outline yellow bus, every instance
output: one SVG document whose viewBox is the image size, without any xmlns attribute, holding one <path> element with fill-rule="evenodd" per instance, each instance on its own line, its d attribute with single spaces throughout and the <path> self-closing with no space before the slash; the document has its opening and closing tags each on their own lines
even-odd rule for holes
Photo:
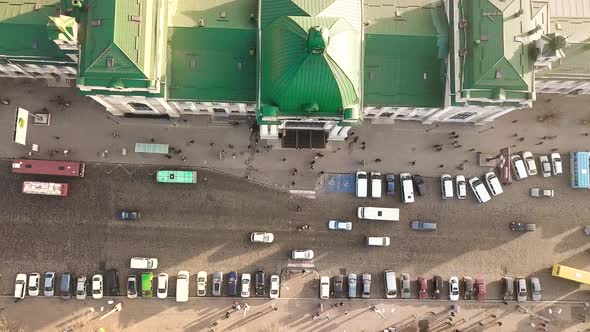
<svg viewBox="0 0 590 332">
<path fill-rule="evenodd" d="M 554 264 L 552 271 L 552 276 L 558 277 L 586 284 L 590 284 L 590 272 L 585 271 L 558 264 Z"/>
</svg>

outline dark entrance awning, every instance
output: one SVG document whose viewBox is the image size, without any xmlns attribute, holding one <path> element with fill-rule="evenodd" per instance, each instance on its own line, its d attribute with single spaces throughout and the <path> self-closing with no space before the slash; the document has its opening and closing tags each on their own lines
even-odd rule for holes
<svg viewBox="0 0 590 332">
<path fill-rule="evenodd" d="M 285 129 L 282 140 L 282 148 L 296 148 L 307 149 L 311 148 L 320 149 L 324 149 L 326 145 L 327 139 L 327 132 L 323 130 L 301 129 Z"/>
</svg>

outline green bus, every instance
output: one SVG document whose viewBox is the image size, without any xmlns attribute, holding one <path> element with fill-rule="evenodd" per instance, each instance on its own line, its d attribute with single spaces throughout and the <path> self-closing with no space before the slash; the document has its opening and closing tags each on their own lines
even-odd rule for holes
<svg viewBox="0 0 590 332">
<path fill-rule="evenodd" d="M 153 273 L 151 272 L 143 272 L 141 276 L 141 291 L 142 297 L 149 298 L 153 297 Z"/>
<path fill-rule="evenodd" d="M 166 170 L 162 170 L 157 172 L 157 182 L 162 183 L 197 183 L 197 171 L 188 171 Z"/>
</svg>

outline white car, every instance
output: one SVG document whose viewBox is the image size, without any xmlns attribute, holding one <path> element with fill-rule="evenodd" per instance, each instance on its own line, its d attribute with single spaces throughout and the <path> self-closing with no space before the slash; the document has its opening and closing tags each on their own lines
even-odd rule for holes
<svg viewBox="0 0 590 332">
<path fill-rule="evenodd" d="M 484 203 L 490 200 L 491 198 L 488 192 L 483 183 L 480 179 L 476 177 L 473 177 L 469 179 L 469 183 L 472 190 L 476 197 L 479 202 L 480 203 Z"/>
<path fill-rule="evenodd" d="M 274 240 L 274 236 L 272 233 L 264 232 L 254 232 L 252 233 L 251 234 L 251 242 L 256 243 L 272 243 Z"/>
<path fill-rule="evenodd" d="M 270 290 L 269 297 L 273 299 L 279 298 L 280 292 L 280 279 L 279 275 L 271 275 L 270 280 Z"/>
<path fill-rule="evenodd" d="M 330 277 L 326 276 L 322 276 L 320 279 L 320 298 L 323 299 L 329 299 L 330 287 Z"/>
<path fill-rule="evenodd" d="M 532 188 L 530 190 L 530 195 L 533 197 L 554 197 L 554 190 L 550 189 Z"/>
<path fill-rule="evenodd" d="M 440 179 L 441 183 L 441 188 L 442 198 L 445 199 L 450 199 L 454 198 L 454 194 L 452 178 L 449 174 L 443 174 Z"/>
<path fill-rule="evenodd" d="M 537 174 L 537 170 L 533 154 L 531 152 L 527 151 L 522 153 L 522 158 L 524 161 L 528 175 L 532 176 Z"/>
<path fill-rule="evenodd" d="M 342 230 L 351 231 L 352 229 L 352 222 L 348 222 L 335 220 L 330 220 L 328 224 L 329 229 L 334 230 Z"/>
<path fill-rule="evenodd" d="M 76 299 L 81 300 L 85 300 L 86 298 L 86 282 L 87 278 L 85 276 L 81 276 L 77 278 L 76 293 Z"/>
<path fill-rule="evenodd" d="M 250 297 L 250 291 L 251 275 L 248 273 L 243 273 L 241 277 L 241 291 L 240 296 L 243 297 Z"/>
<path fill-rule="evenodd" d="M 488 187 L 489 191 L 493 196 L 497 196 L 503 193 L 503 190 L 497 177 L 494 172 L 489 172 L 484 175 L 484 178 Z"/>
<path fill-rule="evenodd" d="M 157 281 L 157 298 L 163 299 L 167 298 L 168 292 L 168 278 L 169 280 L 168 274 L 164 273 L 160 273 L 158 276 Z"/>
<path fill-rule="evenodd" d="M 457 175 L 456 178 L 456 188 L 457 198 L 460 199 L 465 199 L 467 190 L 466 187 L 466 180 L 464 176 L 462 175 Z"/>
<path fill-rule="evenodd" d="M 550 177 L 552 174 L 551 168 L 551 164 L 549 161 L 549 160 L 548 156 L 544 155 L 543 155 L 539 157 L 540 165 L 543 177 Z"/>
<path fill-rule="evenodd" d="M 14 298 L 19 299 L 24 299 L 26 293 L 27 287 L 27 276 L 28 275 L 20 273 L 22 274 L 17 274 L 15 284 Z"/>
<path fill-rule="evenodd" d="M 152 270 L 157 268 L 158 266 L 158 259 L 156 258 L 136 257 L 132 257 L 130 261 L 130 268 L 133 269 L 147 269 Z"/>
<path fill-rule="evenodd" d="M 102 299 L 103 297 L 103 277 L 101 274 L 97 274 L 93 276 L 92 281 L 92 297 L 95 299 Z"/>
<path fill-rule="evenodd" d="M 382 192 L 382 178 L 380 173 L 378 172 L 371 172 L 370 177 L 371 175 L 371 197 L 374 198 L 381 198 Z"/>
<path fill-rule="evenodd" d="M 293 250 L 292 253 L 292 259 L 307 260 L 313 259 L 314 258 L 314 254 L 313 250 L 309 249 L 307 250 Z"/>
<path fill-rule="evenodd" d="M 458 301 L 460 296 L 459 285 L 459 281 L 457 277 L 454 276 L 449 279 L 449 297 L 451 301 Z"/>
<path fill-rule="evenodd" d="M 551 161 L 553 169 L 553 175 L 563 174 L 562 173 L 562 161 L 559 153 L 552 153 L 551 156 Z"/>
<path fill-rule="evenodd" d="M 44 296 L 46 296 L 50 297 L 54 296 L 55 284 L 55 272 L 46 272 L 45 276 L 44 287 Z"/>
<path fill-rule="evenodd" d="M 207 272 L 203 271 L 199 271 L 197 275 L 197 296 L 204 296 L 206 295 L 207 277 Z"/>
<path fill-rule="evenodd" d="M 38 273 L 31 273 L 28 280 L 28 295 L 33 297 L 39 295 L 40 278 L 40 274 Z"/>
</svg>

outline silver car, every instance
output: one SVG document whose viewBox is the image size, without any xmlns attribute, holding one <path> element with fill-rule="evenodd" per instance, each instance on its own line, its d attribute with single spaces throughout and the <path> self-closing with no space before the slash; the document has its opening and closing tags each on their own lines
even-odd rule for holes
<svg viewBox="0 0 590 332">
<path fill-rule="evenodd" d="M 223 273 L 218 271 L 213 273 L 212 284 L 212 292 L 213 296 L 221 296 L 222 294 L 223 274 Z"/>
<path fill-rule="evenodd" d="M 44 289 L 44 296 L 50 296 L 48 297 L 54 296 L 55 282 L 55 272 L 46 272 L 45 276 Z"/>
<path fill-rule="evenodd" d="M 353 273 L 350 273 L 348 276 L 348 296 L 349 298 L 353 298 L 357 297 L 357 292 L 356 288 L 357 284 L 357 275 Z"/>
<path fill-rule="evenodd" d="M 530 279 L 532 291 L 532 297 L 533 301 L 540 301 L 542 297 L 541 292 L 541 287 L 539 278 L 535 277 L 533 277 Z"/>
<path fill-rule="evenodd" d="M 527 299 L 527 291 L 526 280 L 523 278 L 518 278 L 516 279 L 517 293 L 517 301 L 520 302 L 525 302 Z"/>
<path fill-rule="evenodd" d="M 401 276 L 401 297 L 404 298 L 411 298 L 410 277 L 408 273 L 402 273 Z"/>
</svg>

